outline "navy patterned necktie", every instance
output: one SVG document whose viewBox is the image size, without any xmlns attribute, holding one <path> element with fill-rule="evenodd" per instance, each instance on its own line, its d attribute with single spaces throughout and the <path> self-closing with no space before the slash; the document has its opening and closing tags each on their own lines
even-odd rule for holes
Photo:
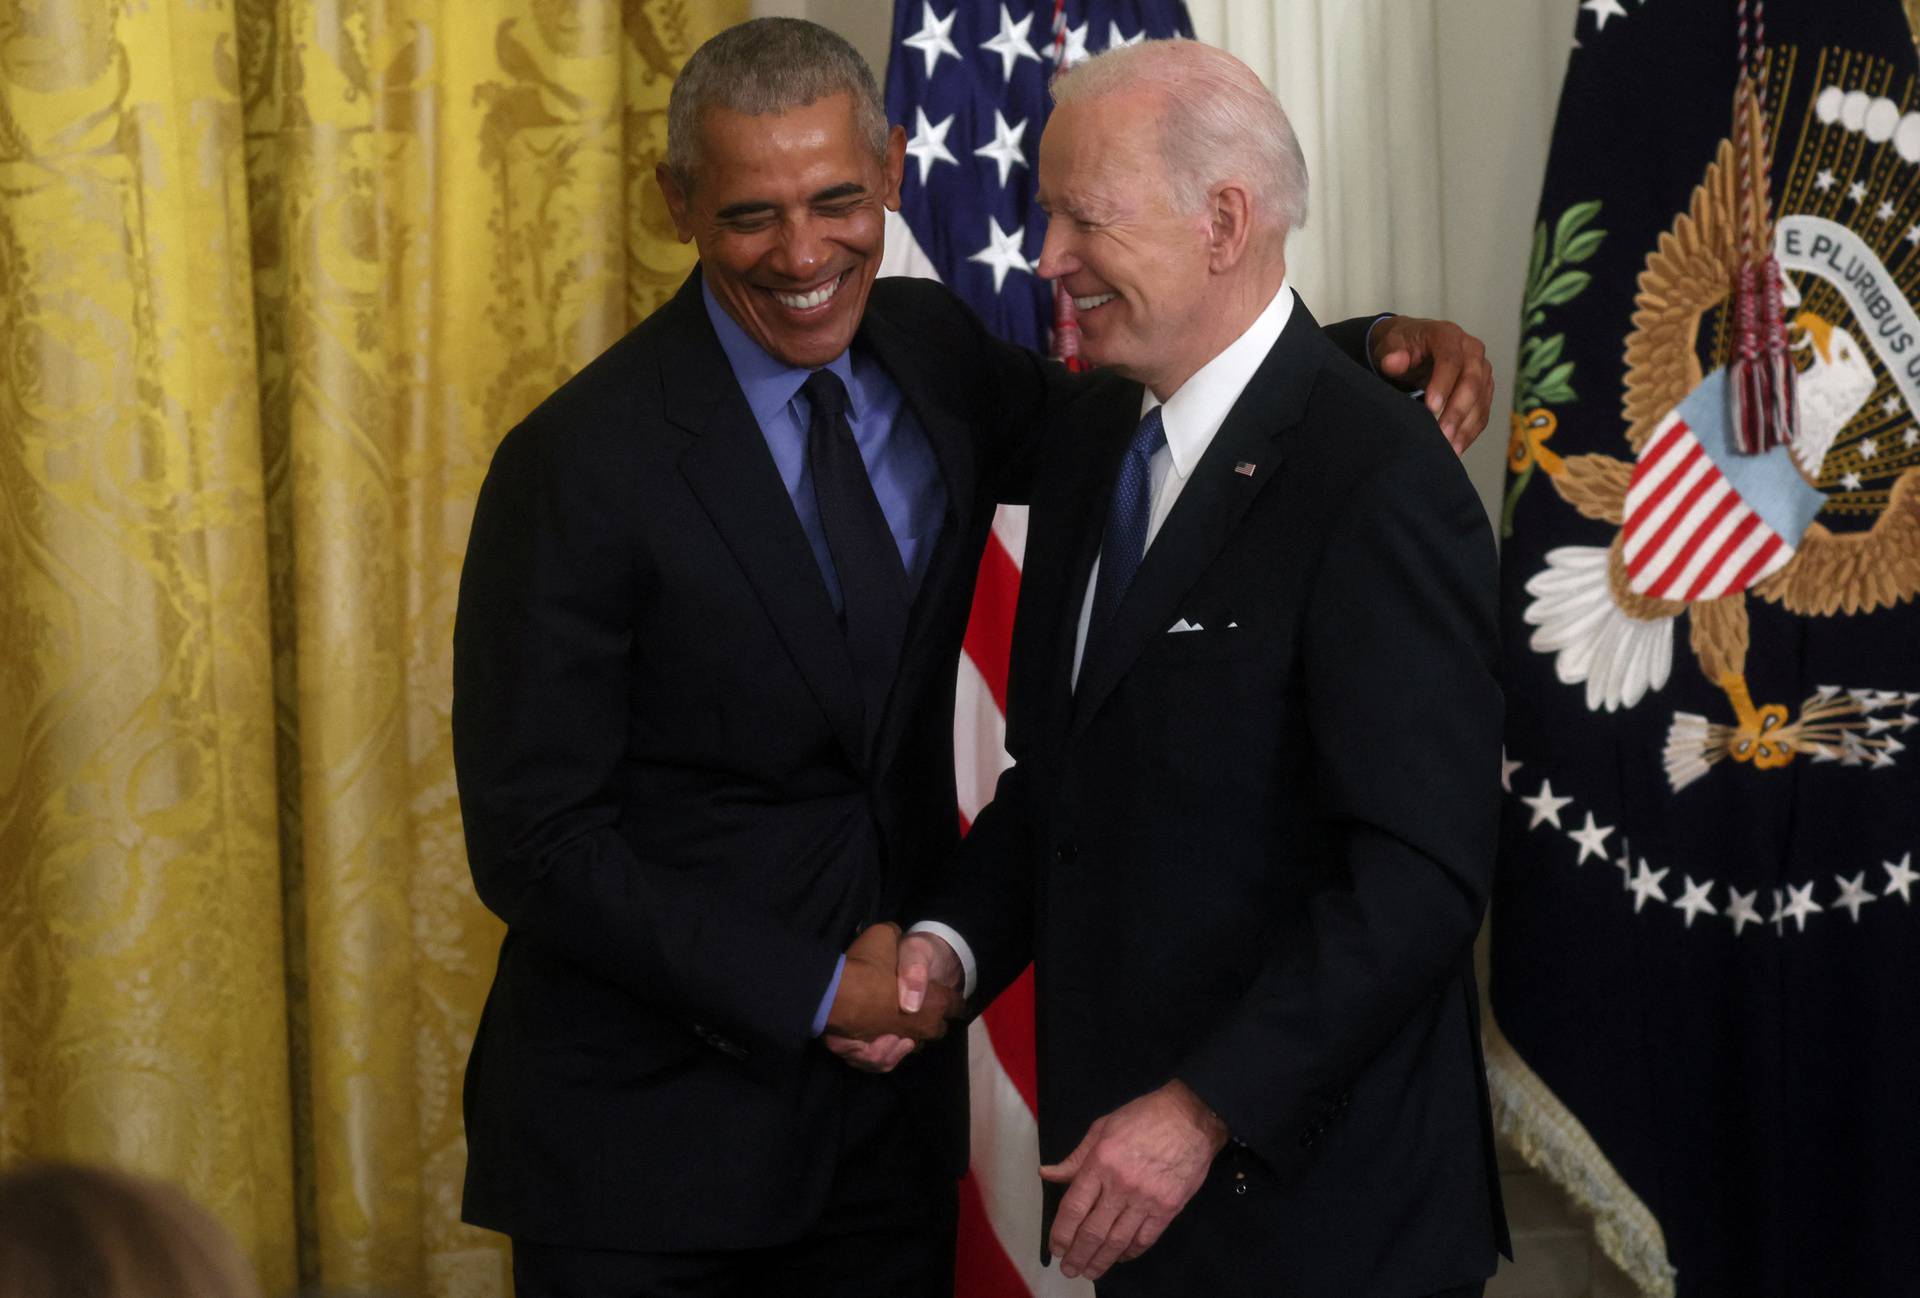
<svg viewBox="0 0 1920 1298">
<path fill-rule="evenodd" d="M 1110 620 L 1144 557 L 1151 510 L 1151 458 L 1166 442 L 1160 406 L 1156 406 L 1142 418 L 1119 466 L 1104 531 L 1088 636 L 1090 643 Z"/>
<path fill-rule="evenodd" d="M 814 370 L 801 386 L 810 405 L 807 454 L 818 511 L 842 595 L 841 623 L 865 703 L 868 739 L 874 736 L 898 667 L 910 606 L 907 576 L 898 548 L 879 503 L 846 416 L 847 395 L 841 380 L 827 369 Z"/>
</svg>

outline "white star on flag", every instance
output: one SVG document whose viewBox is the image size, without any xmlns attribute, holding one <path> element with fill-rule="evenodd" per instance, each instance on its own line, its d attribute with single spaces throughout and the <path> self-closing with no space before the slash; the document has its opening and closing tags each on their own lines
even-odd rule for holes
<svg viewBox="0 0 1920 1298">
<path fill-rule="evenodd" d="M 1907 447 L 1911 448 L 1920 443 L 1920 429 L 1909 427 L 1903 435 L 1903 444 Z"/>
<path fill-rule="evenodd" d="M 1696 885 L 1690 876 L 1683 876 L 1684 882 L 1683 896 L 1672 905 L 1686 914 L 1685 927 L 1689 929 L 1698 914 L 1718 915 L 1718 909 L 1707 899 L 1715 883 L 1711 879 Z"/>
<path fill-rule="evenodd" d="M 924 59 L 926 76 L 931 79 L 942 55 L 951 55 L 961 62 L 961 57 L 950 35 L 958 10 L 954 10 L 943 19 L 936 16 L 930 3 L 923 5 L 923 24 L 919 31 L 905 38 L 902 43 L 921 52 Z"/>
<path fill-rule="evenodd" d="M 1132 36 L 1124 35 L 1116 22 L 1110 22 L 1110 32 L 1108 44 L 1108 48 L 1116 48 L 1140 43 L 1147 36 L 1144 28 Z"/>
<path fill-rule="evenodd" d="M 1883 862 L 1883 868 L 1888 872 L 1889 880 L 1881 895 L 1888 896 L 1898 893 L 1903 901 L 1910 904 L 1912 899 L 1909 891 L 1913 883 L 1920 880 L 1920 873 L 1910 868 L 1911 853 L 1906 853 L 1897 865 L 1890 862 Z"/>
<path fill-rule="evenodd" d="M 1549 781 L 1543 780 L 1540 791 L 1532 797 L 1521 797 L 1521 801 L 1533 810 L 1528 829 L 1536 828 L 1544 822 L 1552 824 L 1555 829 L 1563 829 L 1559 817 L 1560 809 L 1574 800 L 1570 797 L 1556 797 L 1552 792 Z"/>
<path fill-rule="evenodd" d="M 1857 491 L 1861 489 L 1862 481 L 1860 475 L 1856 472 L 1849 471 L 1840 478 L 1840 486 L 1849 491 Z"/>
<path fill-rule="evenodd" d="M 1646 901 L 1650 898 L 1665 902 L 1667 898 L 1660 885 L 1662 880 L 1670 873 L 1670 869 L 1664 868 L 1656 872 L 1650 870 L 1643 857 L 1639 863 L 1638 872 L 1628 886 L 1635 895 L 1634 909 L 1636 914 L 1640 913 Z"/>
<path fill-rule="evenodd" d="M 1070 68 L 1090 57 L 1087 45 L 1090 23 L 1083 23 L 1078 29 L 1066 25 L 1064 32 L 1065 51 L 1064 59 L 1061 54 L 1061 39 L 1058 35 L 1048 48 L 1049 57 L 1064 67 Z"/>
<path fill-rule="evenodd" d="M 1893 415 L 1899 410 L 1901 402 L 1897 395 L 1890 395 L 1881 402 L 1881 408 L 1884 414 Z"/>
<path fill-rule="evenodd" d="M 1003 231 L 995 218 L 989 215 L 989 244 L 969 257 L 968 261 L 988 265 L 993 271 L 995 292 L 1000 292 L 1009 271 L 1016 269 L 1031 275 L 1032 268 L 1021 249 L 1022 229 L 1017 227 L 1011 231 Z"/>
<path fill-rule="evenodd" d="M 1911 244 L 1920 247 L 1920 224 L 1910 226 L 1904 237 Z"/>
<path fill-rule="evenodd" d="M 1890 220 L 1895 214 L 1897 208 L 1889 201 L 1883 200 L 1875 212 L 1876 219 L 1882 221 Z"/>
<path fill-rule="evenodd" d="M 1864 870 L 1850 880 L 1835 874 L 1835 880 L 1840 889 L 1840 896 L 1832 903 L 1834 907 L 1847 909 L 1854 923 L 1858 923 L 1860 907 L 1880 899 L 1864 887 Z"/>
<path fill-rule="evenodd" d="M 949 150 L 944 142 L 956 116 L 951 114 L 937 126 L 930 123 L 923 108 L 916 105 L 916 130 L 906 146 L 906 154 L 918 161 L 920 182 L 924 185 L 934 165 L 942 161 L 957 165 L 957 159 Z"/>
<path fill-rule="evenodd" d="M 994 139 L 974 150 L 974 155 L 988 158 L 996 162 L 998 169 L 998 183 L 1004 186 L 1013 167 L 1023 167 L 1027 165 L 1021 146 L 1027 124 L 1025 120 L 1010 126 L 997 108 L 994 113 Z"/>
<path fill-rule="evenodd" d="M 1607 859 L 1603 844 L 1605 840 L 1615 829 L 1611 826 L 1598 826 L 1592 813 L 1585 814 L 1585 825 L 1580 829 L 1568 831 L 1568 837 L 1580 846 L 1580 853 L 1575 866 L 1583 865 L 1590 856 L 1597 856 L 1603 860 Z"/>
<path fill-rule="evenodd" d="M 1866 194 L 1866 187 L 1863 182 L 1855 181 L 1848 187 L 1847 198 L 1851 201 L 1857 203 L 1864 201 Z"/>
<path fill-rule="evenodd" d="M 1729 886 L 1729 898 L 1725 915 L 1733 923 L 1736 938 L 1748 923 L 1759 924 L 1763 922 L 1755 904 L 1757 893 L 1752 891 L 1744 893 L 1739 892 Z"/>
<path fill-rule="evenodd" d="M 1859 456 L 1864 460 L 1869 460 L 1875 457 L 1879 451 L 1875 438 L 1868 437 L 1862 439 L 1858 444 Z"/>
<path fill-rule="evenodd" d="M 1813 881 L 1798 887 L 1789 885 L 1788 890 L 1790 899 L 1783 913 L 1783 918 L 1792 918 L 1796 923 L 1797 931 L 1804 932 L 1806 918 L 1811 914 L 1820 912 L 1826 909 L 1812 900 Z"/>
<path fill-rule="evenodd" d="M 1817 173 L 1814 184 L 1817 191 L 1826 192 L 1830 190 L 1836 182 L 1836 177 L 1831 170 L 1824 169 Z"/>
<path fill-rule="evenodd" d="M 1033 20 L 1031 13 L 1016 23 L 1012 19 L 1006 5 L 1000 5 L 1000 30 L 996 35 L 981 44 L 981 48 L 997 55 L 1002 59 L 1004 79 L 1010 84 L 1014 68 L 1021 59 L 1041 61 L 1040 57 L 1027 42 L 1026 34 Z"/>
<path fill-rule="evenodd" d="M 1618 16 L 1624 18 L 1628 13 L 1621 7 L 1617 0 L 1582 0 L 1580 8 L 1594 15 L 1596 19 L 1596 30 L 1604 30 L 1607 22 L 1611 17 Z"/>
</svg>

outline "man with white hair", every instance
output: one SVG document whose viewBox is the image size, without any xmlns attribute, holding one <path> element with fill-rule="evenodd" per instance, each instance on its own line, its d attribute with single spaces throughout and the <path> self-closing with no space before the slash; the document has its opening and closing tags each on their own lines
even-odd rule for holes
<svg viewBox="0 0 1920 1298">
<path fill-rule="evenodd" d="M 1044 438 L 1015 633 L 1008 719 L 1013 766 L 900 952 L 902 1009 L 916 1007 L 931 978 L 984 1004 L 1033 960 L 1037 981 L 1039 1120 L 1053 1255 L 1108 1295 L 1478 1295 L 1507 1243 L 1478 1037 L 1473 944 L 1487 901 L 1496 832 L 1502 700 L 1496 676 L 1496 555 L 1485 515 L 1461 467 L 1427 422 L 1328 344 L 1286 281 L 1285 238 L 1306 216 L 1306 167 L 1282 110 L 1251 70 L 1222 51 L 1182 40 L 1108 51 L 1064 76 L 1040 149 L 1039 195 L 1051 218 L 1039 272 L 1064 283 L 1079 307 L 1083 353 L 1110 375 Z"/>
</svg>

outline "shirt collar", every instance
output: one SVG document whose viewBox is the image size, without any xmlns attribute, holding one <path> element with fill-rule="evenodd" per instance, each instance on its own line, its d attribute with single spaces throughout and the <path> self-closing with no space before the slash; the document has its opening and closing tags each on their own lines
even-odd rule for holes
<svg viewBox="0 0 1920 1298">
<path fill-rule="evenodd" d="M 1288 279 L 1284 278 L 1274 297 L 1245 332 L 1199 369 L 1164 404 L 1148 389 L 1143 392 L 1141 417 L 1159 404 L 1173 467 L 1183 481 L 1190 475 L 1232 408 L 1281 335 L 1289 319 L 1295 298 Z"/>
<path fill-rule="evenodd" d="M 806 368 L 789 365 L 773 356 L 752 339 L 716 299 L 703 274 L 701 284 L 702 299 L 723 351 L 755 418 L 763 428 L 776 419 L 795 398 L 811 371 Z M 859 421 L 864 397 L 855 383 L 850 352 L 844 351 L 824 367 L 840 378 L 848 394 L 848 413 L 853 421 Z"/>
</svg>

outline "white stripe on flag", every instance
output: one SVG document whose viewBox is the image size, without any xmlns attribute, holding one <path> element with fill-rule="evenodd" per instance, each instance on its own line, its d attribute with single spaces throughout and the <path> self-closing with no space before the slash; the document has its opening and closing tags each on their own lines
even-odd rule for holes
<svg viewBox="0 0 1920 1298">
<path fill-rule="evenodd" d="M 1630 510 L 1627 517 L 1630 528 L 1623 553 L 1630 563 L 1659 530 L 1667 518 L 1673 514 L 1692 487 L 1708 473 L 1717 471 L 1696 442 L 1687 448 L 1682 458 L 1685 470 L 1672 484 L 1662 499 L 1650 510 L 1639 516 Z"/>
<path fill-rule="evenodd" d="M 1660 549 L 1651 556 L 1640 574 L 1640 580 L 1650 589 L 1656 588 L 1669 579 L 1676 564 L 1682 562 L 1691 552 L 1690 548 L 1696 543 L 1698 530 L 1721 500 L 1732 493 L 1731 486 L 1709 461 L 1707 467 L 1713 478 L 1670 530 Z M 1674 495 L 1681 495 L 1681 488 L 1676 487 Z"/>
<path fill-rule="evenodd" d="M 1041 1186 L 1037 1171 L 1037 1126 L 1026 1102 L 998 1062 L 984 1023 L 977 1021 L 969 1028 L 972 1115 L 971 1164 L 989 1221 L 1015 1270 L 1019 1272 L 1035 1298 L 1093 1298 L 1093 1286 L 1084 1280 L 1067 1280 L 1055 1266 L 1042 1269 L 1039 1262 Z"/>
<path fill-rule="evenodd" d="M 955 763 L 959 811 L 970 824 L 992 797 L 1000 773 L 1012 764 L 1004 749 L 1005 724 L 992 694 L 971 657 L 963 653 L 958 666 L 954 721 Z"/>
</svg>

